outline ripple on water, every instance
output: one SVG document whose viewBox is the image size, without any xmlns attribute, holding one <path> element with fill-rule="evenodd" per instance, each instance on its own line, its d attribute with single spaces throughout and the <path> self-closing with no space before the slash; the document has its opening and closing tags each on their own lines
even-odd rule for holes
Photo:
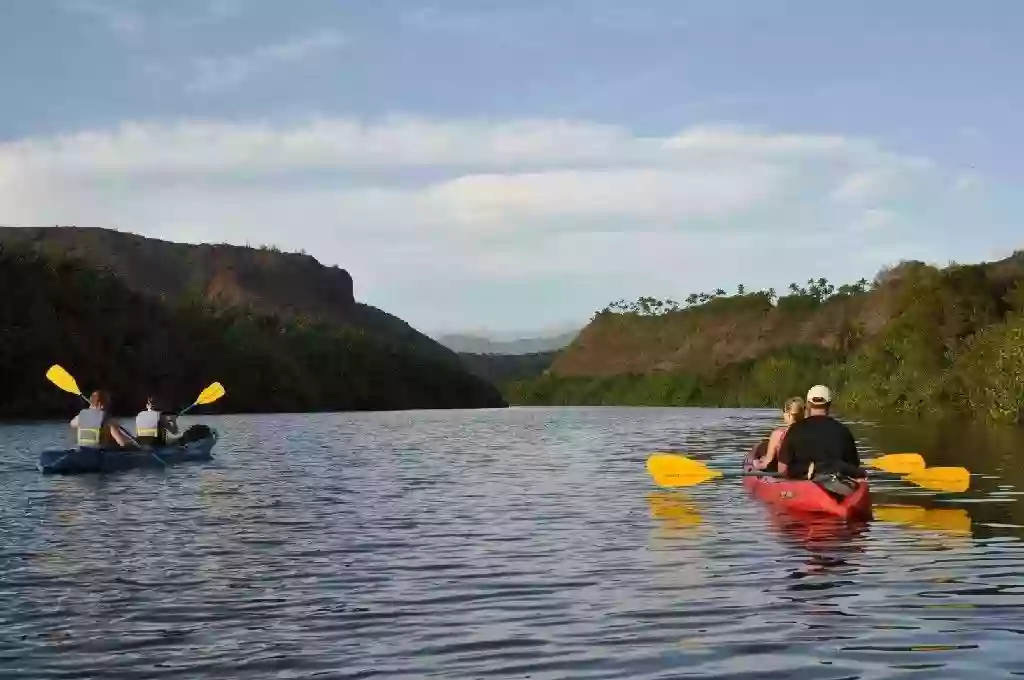
<svg viewBox="0 0 1024 680">
<path fill-rule="evenodd" d="M 750 500 L 740 484 L 722 480 L 686 490 L 653 490 L 642 467 L 648 451 L 677 447 L 729 467 L 773 424 L 775 412 L 686 409 L 512 409 L 497 411 L 210 418 L 223 434 L 215 463 L 96 478 L 42 478 L 32 471 L 33 451 L 61 441 L 63 425 L 0 427 L 0 446 L 9 453 L 0 461 L 0 627 L 0 673 L 11 677 L 284 678 L 784 678 L 1001 677 L 1024 670 L 1017 648 L 1024 629 L 1024 560 L 1015 486 L 1001 478 L 987 490 L 944 496 L 886 481 L 876 492 L 887 510 L 864 525 L 786 516 Z"/>
</svg>

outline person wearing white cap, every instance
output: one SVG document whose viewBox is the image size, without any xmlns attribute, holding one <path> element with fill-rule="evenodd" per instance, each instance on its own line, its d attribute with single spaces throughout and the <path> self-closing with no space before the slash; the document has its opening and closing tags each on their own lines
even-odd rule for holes
<svg viewBox="0 0 1024 680">
<path fill-rule="evenodd" d="M 812 471 L 816 474 L 840 474 L 852 477 L 864 477 L 855 440 L 850 430 L 829 414 L 833 397 L 830 388 L 820 384 L 812 386 L 807 393 L 808 414 L 806 418 L 791 425 L 781 444 L 777 458 L 779 472 L 789 478 L 807 478 Z"/>
<path fill-rule="evenodd" d="M 822 410 L 823 414 L 827 415 L 832 399 L 831 391 L 825 385 L 815 385 L 809 389 L 806 400 L 808 404 L 813 405 L 819 409 Z"/>
</svg>

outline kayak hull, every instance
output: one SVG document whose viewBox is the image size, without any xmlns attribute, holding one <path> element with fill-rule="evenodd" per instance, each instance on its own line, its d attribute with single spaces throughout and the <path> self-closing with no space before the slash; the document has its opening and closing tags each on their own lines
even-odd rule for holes
<svg viewBox="0 0 1024 680">
<path fill-rule="evenodd" d="M 208 436 L 182 444 L 174 443 L 165 446 L 145 449 L 104 449 L 84 448 L 46 449 L 41 452 L 37 464 L 37 469 L 44 474 L 77 474 L 102 473 L 141 468 L 162 468 L 168 465 L 189 461 L 207 461 L 213 459 L 212 450 L 218 439 L 218 432 L 210 427 Z"/>
<path fill-rule="evenodd" d="M 871 499 L 868 481 L 861 481 L 853 493 L 840 500 L 813 481 L 809 480 L 749 476 L 743 478 L 745 486 L 757 499 L 801 513 L 825 514 L 846 519 L 871 519 Z M 743 461 L 743 472 L 755 471 L 752 464 L 752 454 L 748 454 Z"/>
</svg>

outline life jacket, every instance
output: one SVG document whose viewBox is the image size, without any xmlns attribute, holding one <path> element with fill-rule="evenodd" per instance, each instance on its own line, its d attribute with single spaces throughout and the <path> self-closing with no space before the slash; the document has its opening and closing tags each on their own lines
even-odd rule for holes
<svg viewBox="0 0 1024 680">
<path fill-rule="evenodd" d="M 140 439 L 145 438 L 160 439 L 162 431 L 161 422 L 161 412 L 156 410 L 144 410 L 137 415 L 136 420 L 136 437 Z"/>
<path fill-rule="evenodd" d="M 80 447 L 89 447 L 98 448 L 103 445 L 103 441 L 102 432 L 108 416 L 104 410 L 89 408 L 85 408 L 78 413 L 77 444 Z"/>
</svg>

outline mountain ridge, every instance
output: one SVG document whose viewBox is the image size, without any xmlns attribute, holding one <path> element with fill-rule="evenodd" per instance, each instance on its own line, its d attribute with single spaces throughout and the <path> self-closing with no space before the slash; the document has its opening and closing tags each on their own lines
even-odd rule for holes
<svg viewBox="0 0 1024 680">
<path fill-rule="evenodd" d="M 248 307 L 260 313 L 292 318 L 305 317 L 343 326 L 362 328 L 388 339 L 411 346 L 431 358 L 455 364 L 460 363 L 457 354 L 396 316 L 355 299 L 353 279 L 348 271 L 335 265 L 323 265 L 313 256 L 303 252 L 286 252 L 271 246 L 252 247 L 221 243 L 183 243 L 100 227 L 54 226 L 0 227 L 0 244 L 27 247 L 47 257 L 72 257 L 119 275 L 132 290 L 167 301 L 198 299 L 218 307 Z"/>
<path fill-rule="evenodd" d="M 172 404 L 188 404 L 200 388 L 214 379 L 224 382 L 229 392 L 207 412 L 291 412 L 433 408 L 492 408 L 508 406 L 493 383 L 467 370 L 457 354 L 424 336 L 398 317 L 355 301 L 351 294 L 351 279 L 345 270 L 326 268 L 308 256 L 234 246 L 228 248 L 157 241 L 106 230 L 36 230 L 0 229 L 0 286 L 6 292 L 0 301 L 0 379 L 7 393 L 0 405 L 0 418 L 30 418 L 59 414 L 79 407 L 66 393 L 47 388 L 42 377 L 49 365 L 59 362 L 75 375 L 84 391 L 106 386 L 113 394 L 116 412 L 141 408 L 147 394 L 156 393 Z"/>
</svg>

